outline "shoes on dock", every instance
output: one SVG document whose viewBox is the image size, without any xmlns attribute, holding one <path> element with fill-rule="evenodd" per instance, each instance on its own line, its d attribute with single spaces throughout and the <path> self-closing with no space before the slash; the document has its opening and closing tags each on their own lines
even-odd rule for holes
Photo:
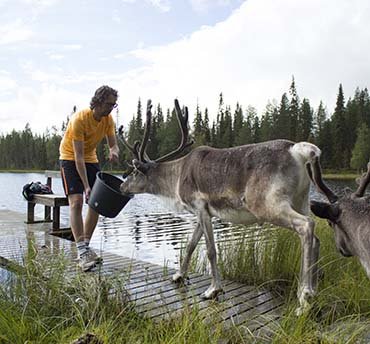
<svg viewBox="0 0 370 344">
<path fill-rule="evenodd" d="M 103 262 L 103 258 L 95 252 L 92 248 L 88 246 L 87 249 L 88 253 L 94 258 L 97 264 L 101 264 Z"/>
<path fill-rule="evenodd" d="M 98 264 L 101 264 L 103 260 L 102 257 L 98 256 L 93 249 L 89 248 L 86 252 L 81 255 L 78 260 L 78 265 L 82 270 L 82 271 L 86 272 L 90 270 Z"/>
</svg>

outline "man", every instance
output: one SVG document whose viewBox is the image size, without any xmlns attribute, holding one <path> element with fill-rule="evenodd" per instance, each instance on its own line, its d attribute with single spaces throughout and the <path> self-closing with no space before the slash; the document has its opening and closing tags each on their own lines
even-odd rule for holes
<svg viewBox="0 0 370 344">
<path fill-rule="evenodd" d="M 86 203 L 90 196 L 91 190 L 96 178 L 96 173 L 100 170 L 96 153 L 97 146 L 102 139 L 106 137 L 109 147 L 109 159 L 112 161 L 118 161 L 119 149 L 117 143 L 114 124 L 111 112 L 117 105 L 118 92 L 108 86 L 100 86 L 96 91 L 90 103 L 90 108 L 79 111 L 72 116 L 60 145 L 60 164 L 64 190 L 69 201 L 70 209 L 70 223 L 73 235 L 77 246 L 78 254 L 78 263 L 83 271 L 87 271 L 94 267 L 97 263 L 101 262 L 101 258 L 89 247 L 89 243 L 97 224 L 99 215 L 94 210 L 89 207 L 84 222 L 82 217 L 83 199 L 84 193 Z"/>
</svg>

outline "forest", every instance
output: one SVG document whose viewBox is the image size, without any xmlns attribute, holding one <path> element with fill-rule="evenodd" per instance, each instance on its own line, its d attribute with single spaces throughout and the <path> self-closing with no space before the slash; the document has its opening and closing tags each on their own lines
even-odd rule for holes
<svg viewBox="0 0 370 344">
<path fill-rule="evenodd" d="M 294 76 L 288 91 L 282 94 L 280 101 L 269 102 L 261 116 L 251 105 L 244 109 L 238 102 L 234 109 L 224 103 L 223 94 L 219 94 L 217 115 L 211 117 L 206 106 L 203 111 L 198 103 L 194 114 L 189 114 L 189 118 L 193 118 L 188 131 L 195 141 L 193 146 L 206 145 L 222 148 L 254 143 L 281 138 L 296 141 L 307 141 L 316 144 L 322 151 L 321 163 L 325 169 L 338 171 L 351 170 L 359 172 L 365 169 L 370 157 L 370 97 L 367 89 L 356 89 L 353 96 L 345 100 L 342 84 L 339 85 L 335 108 L 331 114 L 321 101 L 317 109 L 313 109 L 308 98 L 300 99 L 297 93 Z M 28 122 L 23 130 L 0 134 L 0 170 L 32 170 L 59 169 L 59 145 L 69 120 L 77 108 L 73 106 L 73 111 L 59 127 L 55 126 L 41 134 L 33 133 Z M 174 109 L 163 110 L 159 103 L 153 110 L 153 115 L 150 139 L 147 151 L 149 157 L 154 159 L 176 148 L 181 137 Z M 126 139 L 131 143 L 141 139 L 143 135 L 146 109 L 139 98 L 136 112 L 129 124 L 124 126 Z M 104 169 L 124 171 L 127 167 L 126 161 L 131 161 L 130 152 L 120 144 L 120 162 L 113 164 L 107 162 L 108 146 L 103 141 L 98 147 L 97 152 L 99 160 Z M 120 123 L 119 109 L 113 114 L 116 123 Z M 211 123 L 210 118 L 215 118 Z"/>
</svg>

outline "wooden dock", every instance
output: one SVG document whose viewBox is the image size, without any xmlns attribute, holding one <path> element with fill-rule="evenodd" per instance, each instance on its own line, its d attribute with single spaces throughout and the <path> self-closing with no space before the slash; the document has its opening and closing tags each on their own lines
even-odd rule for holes
<svg viewBox="0 0 370 344">
<path fill-rule="evenodd" d="M 104 260 L 103 264 L 92 270 L 92 274 L 97 273 L 107 275 L 113 274 L 122 276 L 125 281 L 124 287 L 128 294 L 130 300 L 134 302 L 136 311 L 143 316 L 157 320 L 161 320 L 176 316 L 182 312 L 193 307 L 201 313 L 205 321 L 219 322 L 226 329 L 237 325 L 241 333 L 268 336 L 277 324 L 280 318 L 283 301 L 268 291 L 232 281 L 223 280 L 225 293 L 216 300 L 203 300 L 200 295 L 209 287 L 211 276 L 197 273 L 190 274 L 188 282 L 183 285 L 174 284 L 171 279 L 174 269 L 133 259 L 104 251 L 100 253 Z M 56 255 L 63 252 L 70 263 L 67 267 L 68 271 L 72 276 L 77 270 L 76 262 L 77 254 L 75 243 L 57 236 L 49 234 L 51 224 L 24 224 L 26 215 L 11 211 L 0 210 L 0 265 L 12 271 L 22 267 L 31 245 L 41 257 Z"/>
</svg>

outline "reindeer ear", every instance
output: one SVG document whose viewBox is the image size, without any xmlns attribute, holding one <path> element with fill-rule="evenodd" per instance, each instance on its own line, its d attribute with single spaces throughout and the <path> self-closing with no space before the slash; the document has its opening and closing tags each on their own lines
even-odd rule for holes
<svg viewBox="0 0 370 344">
<path fill-rule="evenodd" d="M 311 211 L 317 216 L 321 218 L 327 219 L 335 223 L 339 217 L 340 211 L 338 207 L 338 205 L 325 203 L 323 202 L 311 201 L 310 203 Z"/>
<path fill-rule="evenodd" d="M 145 175 L 148 170 L 148 166 L 147 164 L 136 159 L 135 158 L 132 162 L 133 165 L 135 170 L 136 170 Z"/>
</svg>

